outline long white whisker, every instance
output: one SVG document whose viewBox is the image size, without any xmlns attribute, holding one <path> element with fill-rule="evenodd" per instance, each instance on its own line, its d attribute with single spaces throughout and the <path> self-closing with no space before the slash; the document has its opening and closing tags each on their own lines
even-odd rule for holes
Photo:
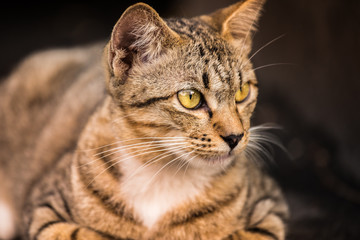
<svg viewBox="0 0 360 240">
<path fill-rule="evenodd" d="M 190 155 L 193 151 L 192 151 L 188 153 L 185 153 L 181 155 L 170 161 L 160 168 L 150 179 L 147 184 L 145 188 L 147 188 L 147 187 L 155 178 L 160 172 L 170 164 L 171 164 L 180 158 L 186 155 Z"/>
<path fill-rule="evenodd" d="M 173 151 L 169 153 L 164 153 L 157 156 L 149 160 L 144 164 L 137 168 L 130 176 L 126 178 L 126 181 L 128 181 L 133 177 L 139 172 L 143 170 L 145 168 L 157 162 L 158 162 L 163 159 L 172 155 L 174 155 L 174 153 L 176 153 L 180 152 L 184 149 L 186 149 L 186 147 L 181 147 L 175 150 L 171 150 Z M 126 184 L 126 183 L 127 182 L 123 183 Z"/>
<path fill-rule="evenodd" d="M 113 152 L 109 154 L 102 157 L 106 157 L 115 153 L 120 150 L 126 149 L 127 150 L 141 147 L 154 145 L 163 146 L 171 146 L 171 144 L 179 144 L 178 141 L 179 140 L 167 140 L 165 141 L 154 141 L 143 143 L 145 142 L 129 145 L 124 145 L 107 150 L 103 151 L 93 155 L 94 156 L 102 155 L 103 154 L 109 152 Z"/>
<path fill-rule="evenodd" d="M 274 66 L 287 65 L 296 66 L 296 64 L 290 63 L 272 63 L 274 64 L 269 64 L 261 66 L 258 67 L 253 69 L 253 71 L 254 71 L 265 68 Z"/>
<path fill-rule="evenodd" d="M 195 153 L 193 157 L 189 159 L 188 159 L 187 163 L 188 163 L 183 174 L 184 175 L 186 175 L 186 173 L 190 165 L 190 162 L 195 158 L 199 156 L 199 155 Z"/>
<path fill-rule="evenodd" d="M 107 147 L 118 144 L 123 143 L 129 142 L 137 140 L 149 140 L 153 139 L 154 140 L 158 139 L 162 140 L 171 139 L 177 140 L 175 139 L 188 139 L 188 137 L 144 137 L 140 138 L 136 138 L 124 140 L 117 141 L 109 144 L 94 148 L 93 148 L 82 150 L 79 151 L 91 151 L 96 150 Z"/>
<path fill-rule="evenodd" d="M 248 157 L 254 160 L 258 163 L 258 159 L 264 158 L 269 160 L 274 161 L 272 154 L 271 155 L 272 146 L 277 146 L 286 153 L 288 152 L 276 136 L 268 131 L 276 129 L 280 129 L 280 127 L 275 125 L 266 124 L 254 127 L 251 127 L 249 131 L 250 135 L 248 144 L 244 152 L 248 155 Z"/>
<path fill-rule="evenodd" d="M 150 149 L 157 148 L 166 147 L 181 144 L 179 145 L 186 144 L 181 142 L 179 143 L 175 143 L 171 142 L 167 144 L 166 145 L 167 142 L 162 143 L 152 142 L 148 142 L 146 143 L 140 144 L 127 145 L 116 148 L 112 148 L 112 149 L 101 152 L 94 155 L 92 156 L 96 156 L 107 152 L 114 151 L 112 152 L 88 162 L 81 165 L 79 167 L 83 166 L 88 165 L 99 160 L 115 154 L 119 152 L 124 149 L 128 150 L 131 149 L 142 147 L 146 147 L 151 146 L 153 147 Z M 144 150 L 144 149 L 141 149 L 134 152 L 131 153 L 133 153 L 141 151 L 145 151 Z M 150 148 L 146 148 L 145 150 L 147 150 Z M 133 146 L 131 147 L 127 148 L 129 147 L 127 146 Z M 133 145 L 137 145 L 136 147 Z"/>
<path fill-rule="evenodd" d="M 109 166 L 103 170 L 93 178 L 93 180 L 86 186 L 90 186 L 96 179 L 98 177 L 109 169 L 117 164 L 118 164 L 125 161 L 133 158 L 134 157 L 135 157 L 147 154 L 154 153 L 162 151 L 164 151 L 162 148 L 161 150 L 151 151 L 143 152 L 139 154 L 133 155 L 130 156 L 120 160 L 121 161 L 117 161 Z M 102 165 L 97 167 L 96 169 L 103 166 L 107 164 L 108 163 L 103 163 Z M 118 158 L 113 159 L 110 161 L 114 161 L 122 157 L 118 157 Z M 178 146 L 174 147 L 173 147 L 174 149 L 178 148 Z M 173 149 L 172 148 L 168 148 L 171 149 Z"/>
<path fill-rule="evenodd" d="M 197 155 L 196 153 L 194 156 L 189 159 L 182 161 L 184 162 L 178 169 L 175 173 L 174 176 L 176 176 L 176 175 L 181 169 L 182 168 L 187 164 L 188 164 L 185 170 L 186 171 L 192 159 L 193 159 L 198 156 Z"/>
<path fill-rule="evenodd" d="M 149 147 L 145 149 L 142 149 L 131 152 L 132 153 L 126 152 L 125 151 L 124 155 L 129 157 L 126 158 L 129 158 L 139 156 L 146 154 L 157 152 L 165 151 L 165 149 L 154 150 L 160 148 L 162 148 L 162 146 L 152 146 L 154 147 Z M 168 147 L 167 145 L 167 150 L 176 149 L 176 148 L 184 146 L 184 144 L 180 143 L 182 144 L 178 143 L 180 144 L 173 144 L 173 146 Z M 109 160 L 112 162 L 122 157 L 122 156 Z M 140 154 L 138 154 L 132 155 L 135 153 L 139 153 L 140 151 Z M 108 164 L 106 163 L 102 164 L 104 165 Z M 149 150 L 153 150 L 155 151 L 149 151 Z M 121 152 L 120 150 L 117 152 Z"/>
<path fill-rule="evenodd" d="M 176 151 L 172 150 L 171 152 L 166 152 L 159 155 L 149 160 L 144 164 L 133 172 L 128 178 L 132 177 L 134 175 L 139 171 L 140 171 L 146 167 L 150 165 L 163 159 L 172 155 L 174 155 L 174 153 L 180 152 L 182 150 L 187 148 L 185 145 L 184 147 L 180 147 L 175 150 Z"/>
<path fill-rule="evenodd" d="M 285 36 L 285 34 L 283 34 L 270 41 L 261 47 L 249 57 L 249 59 L 243 64 L 242 64 L 240 68 L 242 69 L 250 62 L 253 57 L 265 48 L 274 42 Z"/>
</svg>

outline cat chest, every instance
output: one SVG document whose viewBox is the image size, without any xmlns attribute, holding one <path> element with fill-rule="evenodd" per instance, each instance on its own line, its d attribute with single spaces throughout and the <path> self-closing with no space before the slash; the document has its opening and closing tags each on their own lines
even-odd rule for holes
<svg viewBox="0 0 360 240">
<path fill-rule="evenodd" d="M 149 229 L 153 227 L 168 213 L 198 196 L 203 191 L 207 181 L 204 179 L 198 179 L 194 176 L 187 174 L 187 176 L 180 176 L 183 174 L 176 176 L 172 173 L 164 173 L 158 176 L 154 180 L 153 175 L 150 171 L 149 173 L 142 173 L 141 176 L 131 178 L 123 182 L 122 187 L 122 193 L 125 198 L 126 204 L 132 208 L 135 216 Z"/>
</svg>

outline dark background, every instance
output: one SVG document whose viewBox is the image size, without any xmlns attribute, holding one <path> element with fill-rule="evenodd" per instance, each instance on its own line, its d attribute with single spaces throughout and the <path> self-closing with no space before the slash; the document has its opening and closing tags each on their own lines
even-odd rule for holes
<svg viewBox="0 0 360 240">
<path fill-rule="evenodd" d="M 274 63 L 289 63 L 293 65 L 281 65 L 263 68 L 256 71 L 260 84 L 259 102 L 254 118 L 254 123 L 275 122 L 282 126 L 284 130 L 276 133 L 288 149 L 289 155 L 274 148 L 275 164 L 270 164 L 269 168 L 278 179 L 284 190 L 290 204 L 292 215 L 289 225 L 289 240 L 319 239 L 360 239 L 360 105 L 360 70 L 360 0 L 268 0 L 254 40 L 254 52 L 268 42 L 283 34 L 284 36 L 261 51 L 253 59 L 255 68 Z M 32 52 L 57 47 L 75 46 L 108 38 L 114 24 L 126 8 L 136 2 L 123 0 L 112 3 L 48 1 L 17 1 L 0 4 L 0 78 L 5 77 L 16 65 L 19 61 Z M 156 9 L 162 17 L 179 16 L 189 17 L 210 12 L 236 2 L 231 0 L 190 0 L 162 1 L 145 1 Z"/>
</svg>

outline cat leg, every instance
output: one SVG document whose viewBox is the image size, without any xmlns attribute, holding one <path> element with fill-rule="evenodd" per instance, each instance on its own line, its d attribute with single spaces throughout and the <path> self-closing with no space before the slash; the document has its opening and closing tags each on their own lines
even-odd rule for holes
<svg viewBox="0 0 360 240">
<path fill-rule="evenodd" d="M 259 200 L 254 202 L 253 206 L 250 211 L 247 220 L 246 228 L 235 232 L 226 238 L 224 239 L 243 240 L 285 240 L 285 222 L 287 218 L 287 207 L 282 201 L 276 202 L 271 198 L 263 198 Z"/>
<path fill-rule="evenodd" d="M 284 240 L 285 238 L 285 227 L 283 222 L 280 218 L 275 215 L 268 215 L 262 222 L 257 224 L 254 226 L 249 227 L 243 230 L 240 230 L 235 232 L 223 240 Z"/>
<path fill-rule="evenodd" d="M 61 240 L 109 240 L 114 238 L 105 234 L 89 228 L 80 226 L 78 224 L 66 221 L 66 219 L 59 214 L 51 205 L 47 204 L 42 206 L 37 207 L 34 211 L 29 226 L 28 235 L 30 240 L 48 240 L 52 239 Z"/>
</svg>

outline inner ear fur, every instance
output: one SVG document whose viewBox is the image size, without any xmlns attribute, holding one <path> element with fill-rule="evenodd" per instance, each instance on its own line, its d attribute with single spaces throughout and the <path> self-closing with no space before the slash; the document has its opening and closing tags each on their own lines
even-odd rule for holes
<svg viewBox="0 0 360 240">
<path fill-rule="evenodd" d="M 266 0 L 249 0 L 245 1 L 241 1 L 230 6 L 219 10 L 209 15 L 206 15 L 199 17 L 219 32 L 223 38 L 229 42 L 237 48 L 243 46 L 244 44 L 249 45 L 251 41 L 252 34 L 256 30 L 256 26 L 260 16 L 262 8 Z"/>
<path fill-rule="evenodd" d="M 143 63 L 150 62 L 157 58 L 167 50 L 179 42 L 180 37 L 172 30 L 168 27 L 155 10 L 148 5 L 143 3 L 139 3 L 129 7 L 122 15 L 114 27 L 109 44 L 109 52 L 108 56 L 109 60 L 109 65 L 115 76 L 122 77 L 126 77 L 128 71 L 136 61 Z"/>
</svg>

